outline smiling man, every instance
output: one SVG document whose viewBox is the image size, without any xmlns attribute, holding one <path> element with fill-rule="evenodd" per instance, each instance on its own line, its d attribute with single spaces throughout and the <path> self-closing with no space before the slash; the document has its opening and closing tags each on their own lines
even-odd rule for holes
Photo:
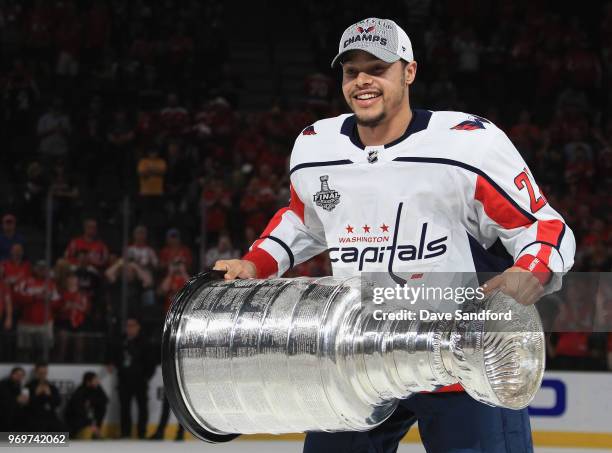
<svg viewBox="0 0 612 453">
<path fill-rule="evenodd" d="M 540 192 L 524 160 L 503 132 L 483 117 L 457 112 L 435 112 L 410 108 L 409 89 L 416 77 L 417 67 L 408 36 L 393 20 L 369 18 L 347 28 L 340 41 L 339 52 L 331 64 L 342 68 L 344 98 L 353 113 L 319 121 L 305 129 L 295 142 L 290 164 L 291 198 L 289 206 L 280 210 L 242 260 L 221 260 L 214 267 L 225 272 L 225 279 L 278 277 L 294 266 L 328 249 L 334 276 L 354 276 L 364 272 L 382 272 L 399 285 L 426 272 L 457 272 L 504 271 L 485 284 L 485 292 L 499 288 L 523 304 L 534 304 L 543 293 L 559 289 L 562 275 L 572 267 L 576 244 L 572 232 Z M 424 445 L 429 453 L 456 452 L 532 452 L 531 434 L 527 409 L 517 411 L 486 406 L 465 394 L 459 386 L 450 386 L 433 393 L 419 393 L 401 402 L 394 415 L 370 432 L 307 433 L 304 452 L 395 452 L 399 441 L 416 421 Z M 491 248 L 498 243 L 507 251 L 507 261 L 491 253 Z"/>
</svg>

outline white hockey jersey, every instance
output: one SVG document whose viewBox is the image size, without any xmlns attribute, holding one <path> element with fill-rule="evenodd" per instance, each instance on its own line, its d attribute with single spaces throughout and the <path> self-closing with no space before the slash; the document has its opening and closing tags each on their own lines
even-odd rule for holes
<svg viewBox="0 0 612 453">
<path fill-rule="evenodd" d="M 512 258 L 504 267 L 514 264 L 553 279 L 547 287 L 549 291 L 560 287 L 560 277 L 573 266 L 575 244 L 573 233 L 560 216 L 547 202 L 522 158 L 506 135 L 496 126 L 484 118 L 459 112 L 434 112 L 414 109 L 411 123 L 403 136 L 384 146 L 363 146 L 359 139 L 354 115 L 348 114 L 319 121 L 306 128 L 296 140 L 290 162 L 291 198 L 289 206 L 278 211 L 244 258 L 255 263 L 259 277 L 280 276 L 294 266 L 328 249 L 334 276 L 357 275 L 362 272 L 387 272 L 398 283 L 414 272 L 471 272 L 501 270 L 487 250 L 499 239 Z"/>
</svg>

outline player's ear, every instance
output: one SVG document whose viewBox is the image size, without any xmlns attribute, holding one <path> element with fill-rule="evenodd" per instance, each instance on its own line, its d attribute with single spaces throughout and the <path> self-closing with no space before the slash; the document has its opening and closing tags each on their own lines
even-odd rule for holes
<svg viewBox="0 0 612 453">
<path fill-rule="evenodd" d="M 404 67 L 404 73 L 406 84 L 407 86 L 413 83 L 415 79 L 416 75 L 417 66 L 417 62 L 413 60 L 413 61 L 407 63 Z"/>
</svg>

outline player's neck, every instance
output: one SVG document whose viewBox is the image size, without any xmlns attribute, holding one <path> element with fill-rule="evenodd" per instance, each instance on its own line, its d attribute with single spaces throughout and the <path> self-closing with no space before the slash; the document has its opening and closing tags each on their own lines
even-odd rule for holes
<svg viewBox="0 0 612 453">
<path fill-rule="evenodd" d="M 364 146 L 378 146 L 388 144 L 401 137 L 407 130 L 413 115 L 409 104 L 404 107 L 396 114 L 390 117 L 381 123 L 373 127 L 370 127 L 357 124 L 357 129 L 360 139 Z"/>
</svg>

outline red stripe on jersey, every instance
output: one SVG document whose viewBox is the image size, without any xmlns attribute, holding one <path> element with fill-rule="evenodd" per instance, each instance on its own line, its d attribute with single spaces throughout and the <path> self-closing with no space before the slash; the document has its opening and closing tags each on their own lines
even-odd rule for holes
<svg viewBox="0 0 612 453">
<path fill-rule="evenodd" d="M 540 250 L 536 256 L 539 260 L 541 260 L 544 264 L 548 265 L 550 257 L 552 251 L 552 247 L 546 244 L 542 244 Z"/>
<path fill-rule="evenodd" d="M 265 278 L 278 272 L 278 264 L 270 254 L 263 249 L 259 249 L 259 245 L 264 241 L 266 236 L 270 236 L 275 228 L 279 225 L 285 212 L 291 211 L 297 215 L 302 222 L 304 222 L 304 205 L 291 184 L 290 189 L 291 198 L 289 206 L 278 210 L 270 221 L 261 235 L 262 239 L 255 241 L 251 248 L 252 251 L 246 254 L 243 259 L 251 261 L 256 265 L 258 278 Z"/>
<path fill-rule="evenodd" d="M 456 383 L 451 385 L 445 386 L 435 391 L 434 393 L 457 392 L 465 391 L 460 383 Z"/>
<path fill-rule="evenodd" d="M 257 239 L 252 246 L 253 250 L 259 246 L 265 239 L 266 236 L 269 236 L 274 229 L 279 225 L 282 220 L 282 217 L 284 213 L 290 210 L 288 206 L 277 211 L 268 224 L 260 236 L 260 237 L 264 237 L 264 239 Z"/>
<path fill-rule="evenodd" d="M 537 229 L 536 240 L 556 245 L 559 245 L 560 239 L 564 226 L 563 221 L 556 219 L 551 220 L 539 220 Z M 541 244 L 539 252 L 537 253 L 536 257 L 546 268 L 550 273 L 549 266 L 550 258 L 552 251 L 552 247 L 547 244 Z"/>
<path fill-rule="evenodd" d="M 488 217 L 504 228 L 509 229 L 528 226 L 534 223 L 528 218 L 508 200 L 505 196 L 501 194 L 483 177 L 479 175 L 477 178 L 475 194 L 475 199 L 482 203 L 484 210 Z"/>
<path fill-rule="evenodd" d="M 293 185 L 290 185 L 290 200 L 289 209 L 296 213 L 302 222 L 304 224 L 304 204 L 298 196 L 294 189 Z"/>
<path fill-rule="evenodd" d="M 263 237 L 271 235 L 273 230 L 281 223 L 283 214 L 289 210 L 294 212 L 299 217 L 302 222 L 304 222 L 304 204 L 299 198 L 292 185 L 291 184 L 290 190 L 291 197 L 289 206 L 278 211 L 269 222 L 262 234 L 259 237 Z M 259 239 L 253 244 L 252 249 L 257 248 L 264 239 Z"/>
<path fill-rule="evenodd" d="M 536 277 L 542 285 L 547 284 L 550 279 L 552 275 L 550 270 L 541 258 L 528 254 L 527 254 L 520 257 L 513 266 L 524 269 L 532 273 L 534 277 Z M 543 247 L 548 247 L 550 250 L 550 246 L 543 245 Z"/>
<path fill-rule="evenodd" d="M 564 223 L 561 220 L 555 219 L 551 220 L 539 220 L 538 223 L 536 241 L 546 242 L 558 246 L 559 244 L 559 239 L 564 227 Z"/>
<path fill-rule="evenodd" d="M 433 391 L 422 391 L 419 393 L 437 393 L 456 392 L 460 392 L 464 391 L 464 389 L 460 383 L 457 383 L 445 386 Z"/>
<path fill-rule="evenodd" d="M 247 253 L 242 259 L 247 260 L 251 262 L 255 265 L 257 274 L 257 278 L 266 278 L 277 273 L 278 271 L 278 265 L 275 259 L 266 251 L 260 248 L 253 248 L 253 250 Z"/>
</svg>

